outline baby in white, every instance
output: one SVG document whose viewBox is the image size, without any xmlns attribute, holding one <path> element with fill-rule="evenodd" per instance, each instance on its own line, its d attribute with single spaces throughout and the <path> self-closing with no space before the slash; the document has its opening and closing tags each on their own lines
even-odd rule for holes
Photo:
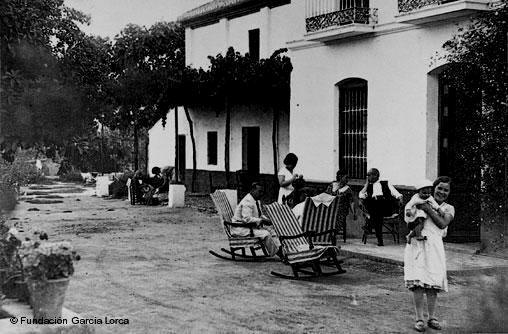
<svg viewBox="0 0 508 334">
<path fill-rule="evenodd" d="M 410 233 L 406 237 L 407 243 L 411 243 L 411 239 L 415 238 L 420 241 L 428 239 L 421 234 L 427 214 L 422 210 L 417 208 L 417 205 L 428 203 L 434 210 L 439 211 L 439 206 L 432 196 L 433 185 L 431 181 L 426 180 L 417 186 L 417 192 L 405 206 L 405 221 L 410 229 Z"/>
</svg>

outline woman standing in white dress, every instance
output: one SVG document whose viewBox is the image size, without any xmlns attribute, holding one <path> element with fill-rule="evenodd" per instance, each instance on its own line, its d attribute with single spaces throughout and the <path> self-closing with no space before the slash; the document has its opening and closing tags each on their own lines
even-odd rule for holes
<svg viewBox="0 0 508 334">
<path fill-rule="evenodd" d="M 418 206 L 419 208 L 427 213 L 427 217 L 424 223 L 424 227 L 422 231 L 422 235 L 428 238 L 424 241 L 417 241 L 414 237 L 411 241 L 411 244 L 406 245 L 404 256 L 404 278 L 406 287 L 413 292 L 416 317 L 415 329 L 420 332 L 425 331 L 425 324 L 423 318 L 424 294 L 427 298 L 428 312 L 429 319 L 427 323 L 428 327 L 438 330 L 442 329 L 434 313 L 437 299 L 437 292 L 446 292 L 448 288 L 447 284 L 446 261 L 444 246 L 442 239 L 446 235 L 447 227 L 453 219 L 455 212 L 454 207 L 445 202 L 450 192 L 451 178 L 444 176 L 437 178 L 433 183 L 434 197 L 440 208 L 436 211 L 427 203 Z"/>
<path fill-rule="evenodd" d="M 278 203 L 283 203 L 283 197 L 287 197 L 289 195 L 294 191 L 293 182 L 298 179 L 304 176 L 294 173 L 294 169 L 296 166 L 298 161 L 298 157 L 293 153 L 288 153 L 284 159 L 283 162 L 285 166 L 280 169 L 278 173 L 278 178 L 280 187 L 278 197 Z"/>
</svg>

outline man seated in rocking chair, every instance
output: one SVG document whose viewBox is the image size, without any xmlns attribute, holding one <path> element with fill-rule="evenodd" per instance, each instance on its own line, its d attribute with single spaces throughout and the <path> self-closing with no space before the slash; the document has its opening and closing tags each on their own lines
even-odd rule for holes
<svg viewBox="0 0 508 334">
<path fill-rule="evenodd" d="M 264 192 L 263 186 L 256 182 L 254 182 L 249 193 L 243 198 L 237 206 L 232 220 L 233 223 L 239 223 L 256 225 L 252 229 L 254 237 L 260 237 L 269 255 L 273 256 L 280 253 L 280 243 L 274 232 L 270 222 L 266 217 L 261 214 L 259 199 L 263 196 Z M 250 236 L 250 227 L 231 227 L 231 234 L 234 236 Z"/>
</svg>

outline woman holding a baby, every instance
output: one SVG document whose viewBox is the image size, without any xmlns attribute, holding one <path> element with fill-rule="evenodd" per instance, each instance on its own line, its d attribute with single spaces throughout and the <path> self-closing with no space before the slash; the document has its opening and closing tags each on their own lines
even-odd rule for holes
<svg viewBox="0 0 508 334">
<path fill-rule="evenodd" d="M 428 316 L 427 326 L 437 330 L 442 328 L 434 314 L 438 292 L 447 291 L 447 281 L 445 252 L 442 238 L 446 235 L 447 227 L 453 219 L 455 212 L 454 207 L 445 202 L 450 194 L 451 178 L 444 176 L 436 178 L 432 185 L 432 196 L 425 197 L 425 191 L 420 191 L 406 206 L 406 219 L 411 215 L 415 216 L 414 221 L 424 223 L 421 229 L 415 225 L 419 230 L 411 235 L 406 246 L 404 256 L 404 278 L 406 287 L 413 292 L 416 316 L 415 329 L 420 332 L 425 331 L 425 326 L 423 310 L 424 306 L 424 294 L 427 298 Z"/>
</svg>

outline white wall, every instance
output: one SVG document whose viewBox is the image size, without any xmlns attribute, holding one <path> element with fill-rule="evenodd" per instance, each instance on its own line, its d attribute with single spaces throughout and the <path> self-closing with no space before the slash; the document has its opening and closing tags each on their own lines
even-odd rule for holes
<svg viewBox="0 0 508 334">
<path fill-rule="evenodd" d="M 227 38 L 223 32 L 223 21 L 215 24 L 194 29 L 186 28 L 186 44 L 190 44 L 190 50 L 187 51 L 186 56 L 186 64 L 197 68 L 201 67 L 206 68 L 209 66 L 208 55 L 215 56 L 219 53 L 224 52 L 226 45 L 226 38 Z"/>
<path fill-rule="evenodd" d="M 162 121 L 160 119 L 149 131 L 148 164 L 148 169 L 150 172 L 153 167 L 157 166 L 161 168 L 165 166 L 175 166 L 175 135 L 174 137 L 175 129 L 174 110 L 171 110 L 167 115 L 166 124 L 164 128 L 162 125 Z M 188 136 L 189 130 L 188 123 L 185 117 L 184 109 L 180 107 L 179 109 L 178 118 L 179 129 L 178 133 L 182 135 L 186 135 L 186 148 L 187 158 L 186 165 L 188 168 L 192 168 L 192 158 L 189 163 L 188 156 L 192 157 L 191 153 L 192 151 L 190 137 Z"/>
<path fill-rule="evenodd" d="M 295 11 L 295 6 L 291 4 L 272 8 L 265 7 L 254 13 L 231 19 L 222 19 L 216 23 L 194 29 L 186 28 L 186 64 L 197 68 L 201 67 L 208 68 L 209 64 L 208 56 L 215 56 L 219 53 L 224 54 L 230 45 L 243 54 L 249 51 L 248 36 L 248 31 L 252 29 L 260 29 L 260 58 L 269 57 L 275 50 L 286 47 L 286 42 L 302 35 L 305 29 L 303 11 Z M 234 171 L 242 168 L 242 127 L 253 126 L 260 126 L 260 173 L 273 173 L 272 126 L 272 112 L 257 106 L 241 107 L 236 106 L 232 112 L 231 125 L 230 164 L 230 170 Z M 197 152 L 197 169 L 224 171 L 224 138 L 225 112 L 195 108 L 190 111 L 194 124 Z M 149 168 L 156 164 L 168 161 L 170 165 L 174 165 L 174 140 L 172 115 L 168 119 L 167 131 L 163 131 L 159 123 L 150 131 Z M 279 167 L 285 155 L 289 152 L 289 115 L 281 112 L 279 121 L 278 146 Z M 218 131 L 218 165 L 207 165 L 207 131 Z M 192 168 L 192 149 L 187 125 L 183 126 L 181 121 L 184 117 L 180 115 L 180 134 L 187 134 L 186 147 L 187 158 L 186 165 L 188 169 Z M 160 145 L 159 142 L 170 143 L 167 145 Z"/>
<path fill-rule="evenodd" d="M 260 126 L 260 173 L 273 174 L 272 126 L 273 112 L 256 106 L 234 106 L 231 113 L 230 171 L 242 169 L 242 127 Z M 194 108 L 189 110 L 193 123 L 196 142 L 197 159 L 197 169 L 224 171 L 225 115 L 223 111 L 216 111 L 209 109 L 202 109 Z M 166 127 L 164 130 L 160 121 L 149 131 L 149 169 L 155 166 L 161 167 L 167 165 L 174 166 L 174 114 L 172 110 L 168 115 Z M 279 130 L 279 160 L 281 161 L 288 152 L 289 140 L 289 121 L 287 113 L 282 113 L 280 117 Z M 186 169 L 192 169 L 192 147 L 188 123 L 184 113 L 183 108 L 179 108 L 179 134 L 186 135 Z M 216 131 L 218 136 L 217 165 L 208 165 L 207 152 L 207 135 L 208 131 Z"/>
<path fill-rule="evenodd" d="M 226 51 L 228 45 L 243 53 L 248 52 L 248 29 L 260 28 L 260 57 L 267 57 L 278 48 L 289 47 L 289 54 L 294 68 L 291 80 L 291 99 L 290 114 L 283 117 L 282 127 L 290 130 L 282 130 L 279 137 L 281 160 L 289 150 L 300 157 L 298 169 L 310 180 L 328 182 L 333 178 L 338 167 L 338 82 L 348 78 L 362 78 L 368 81 L 368 166 L 380 168 L 383 178 L 389 178 L 394 184 L 409 185 L 424 177 L 432 178 L 437 175 L 437 121 L 436 76 L 428 74 L 440 64 L 433 64 L 431 59 L 435 52 L 441 50 L 442 44 L 457 32 L 457 23 L 467 24 L 469 18 L 435 22 L 420 26 L 396 23 L 395 18 L 397 14 L 397 0 L 371 0 L 371 7 L 378 8 L 378 22 L 372 34 L 325 43 L 306 41 L 305 20 L 305 0 L 294 0 L 291 4 L 270 9 L 266 7 L 255 13 L 229 20 L 223 19 L 212 25 L 186 30 L 187 63 L 195 67 L 208 67 L 207 56 Z M 221 114 L 214 118 L 209 111 L 193 111 L 198 145 L 198 169 L 223 170 L 224 120 Z M 261 137 L 271 137 L 271 118 L 245 108 L 232 118 L 231 170 L 241 169 L 241 126 L 261 124 Z M 206 131 L 218 129 L 219 151 L 218 166 L 206 166 Z M 261 172 L 272 172 L 272 162 L 271 141 L 262 142 Z"/>
<path fill-rule="evenodd" d="M 300 157 L 299 167 L 306 178 L 321 181 L 330 181 L 338 167 L 338 95 L 337 82 L 349 78 L 361 78 L 368 81 L 368 139 L 367 150 L 368 166 L 379 168 L 383 177 L 398 185 L 413 185 L 418 179 L 435 176 L 437 171 L 437 110 L 428 110 L 428 103 L 435 104 L 435 97 L 427 98 L 427 91 L 435 93 L 435 85 L 428 82 L 428 74 L 433 68 L 431 58 L 458 29 L 454 22 L 429 25 L 408 30 L 374 35 L 365 38 L 344 40 L 330 44 L 321 44 L 292 50 L 291 57 L 294 68 L 292 75 L 291 104 L 290 149 Z M 433 127 L 434 131 L 427 131 L 428 126 Z"/>
<path fill-rule="evenodd" d="M 289 4 L 271 9 L 267 7 L 262 8 L 257 12 L 231 19 L 221 19 L 220 22 L 194 29 L 186 28 L 186 64 L 197 68 L 201 67 L 206 68 L 209 66 L 208 56 L 215 56 L 219 53 L 225 53 L 230 46 L 243 54 L 247 52 L 249 48 L 248 39 L 248 31 L 252 29 L 260 29 L 260 57 L 263 58 L 269 57 L 275 50 L 286 47 L 286 42 L 302 35 L 304 31 L 304 25 L 303 12 L 297 14 L 301 16 L 290 15 L 290 13 L 294 13 L 293 4 Z"/>
</svg>

